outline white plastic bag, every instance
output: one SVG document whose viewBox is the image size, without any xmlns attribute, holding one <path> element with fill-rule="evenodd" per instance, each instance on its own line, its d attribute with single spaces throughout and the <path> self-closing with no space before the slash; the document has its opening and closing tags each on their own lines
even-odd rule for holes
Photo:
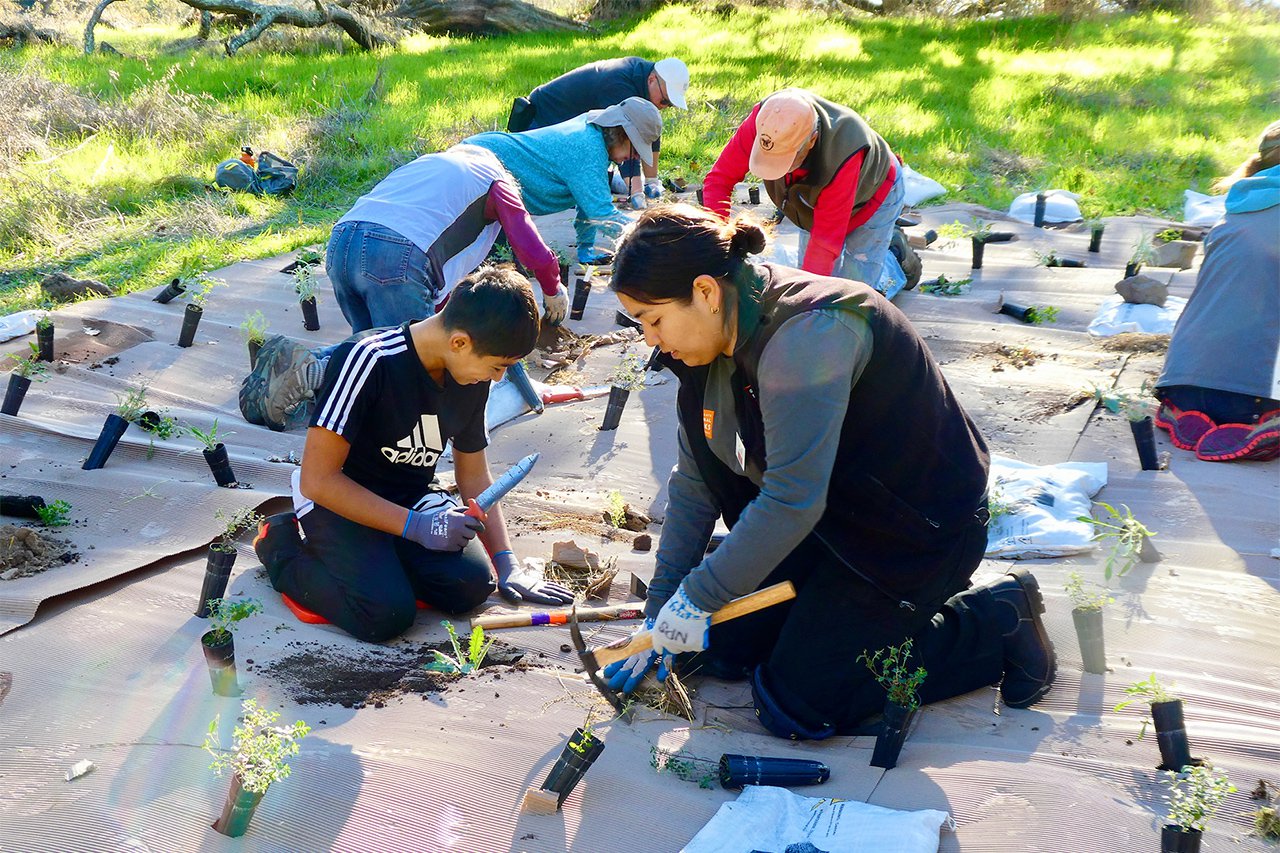
<svg viewBox="0 0 1280 853">
<path fill-rule="evenodd" d="M 1079 195 L 1065 190 L 1045 190 L 1046 202 L 1044 221 L 1048 223 L 1078 222 L 1083 218 L 1078 205 Z M 1025 223 L 1033 224 L 1035 211 L 1037 192 L 1021 194 L 1010 204 L 1009 215 L 1016 219 Z"/>
<path fill-rule="evenodd" d="M 1225 195 L 1217 196 L 1209 196 L 1189 189 L 1184 191 L 1184 213 L 1183 220 L 1185 224 L 1197 226 L 1214 226 L 1225 217 Z"/>
<path fill-rule="evenodd" d="M 0 342 L 7 341 L 22 335 L 28 334 L 34 330 L 38 317 L 45 312 L 33 309 L 17 312 L 0 318 Z"/>
<path fill-rule="evenodd" d="M 1065 556 L 1093 550 L 1093 524 L 1076 520 L 1091 513 L 1092 497 L 1107 484 L 1107 463 L 1066 462 L 1042 467 L 993 454 L 989 471 L 989 505 L 1008 510 L 993 517 L 989 526 L 986 558 L 1014 559 Z"/>
<path fill-rule="evenodd" d="M 904 204 L 908 207 L 913 207 L 924 201 L 947 194 L 946 188 L 940 183 L 933 179 L 923 175 L 904 163 L 902 164 L 904 187 Z"/>
<path fill-rule="evenodd" d="M 845 853 L 937 853 L 941 827 L 955 828 L 948 813 L 936 810 L 899 811 L 858 802 L 800 796 L 782 788 L 766 786 L 747 786 L 736 801 L 723 804 L 709 822 L 683 849 L 683 853 L 751 853 L 755 851 L 782 853 L 790 846 L 807 842 L 821 850 Z"/>
<path fill-rule="evenodd" d="M 1119 294 L 1104 298 L 1096 315 L 1087 328 L 1088 333 L 1095 337 L 1107 337 L 1128 332 L 1155 334 L 1171 334 L 1178 319 L 1188 300 L 1178 297 L 1168 296 L 1164 305 L 1126 303 Z"/>
</svg>

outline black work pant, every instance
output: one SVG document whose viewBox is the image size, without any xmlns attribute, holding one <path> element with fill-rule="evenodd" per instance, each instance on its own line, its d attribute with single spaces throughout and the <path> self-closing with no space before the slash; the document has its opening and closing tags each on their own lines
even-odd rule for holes
<svg viewBox="0 0 1280 853">
<path fill-rule="evenodd" d="M 516 133 L 528 130 L 534 121 L 536 114 L 536 108 L 527 97 L 518 97 L 514 99 L 507 126 L 507 132 Z"/>
<path fill-rule="evenodd" d="M 460 552 L 431 551 L 414 542 L 363 526 L 317 505 L 299 519 L 306 538 L 302 544 L 278 544 L 272 552 L 261 555 L 274 588 L 361 640 L 379 643 L 404 633 L 413 623 L 416 613 L 415 599 L 451 614 L 470 612 L 485 601 L 494 588 L 489 561 L 479 540 L 473 540 Z"/>
<path fill-rule="evenodd" d="M 761 586 L 791 580 L 798 596 L 792 601 L 711 627 L 709 655 L 726 669 L 762 666 L 761 675 L 772 696 L 789 716 L 811 729 L 833 726 L 837 732 L 851 733 L 883 710 L 886 694 L 858 656 L 902 643 L 907 637 L 914 640 L 912 667 L 923 666 L 929 671 L 920 691 L 923 704 L 943 700 L 999 681 L 1003 673 L 1003 633 L 996 603 L 987 589 L 969 589 L 969 580 L 981 561 L 987 542 L 985 522 L 975 521 L 937 552 L 934 579 L 912 592 L 913 611 L 869 585 L 837 558 L 811 534 L 770 575 Z"/>
<path fill-rule="evenodd" d="M 1262 415 L 1280 408 L 1280 400 L 1188 385 L 1162 387 L 1156 390 L 1155 396 L 1182 411 L 1199 411 L 1207 415 L 1217 424 L 1256 424 Z"/>
</svg>

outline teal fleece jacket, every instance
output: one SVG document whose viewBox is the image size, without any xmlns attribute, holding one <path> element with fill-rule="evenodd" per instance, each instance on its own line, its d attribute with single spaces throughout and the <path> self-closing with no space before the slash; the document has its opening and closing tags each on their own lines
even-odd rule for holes
<svg viewBox="0 0 1280 853">
<path fill-rule="evenodd" d="M 1229 189 L 1225 203 L 1227 213 L 1244 213 L 1260 211 L 1280 204 L 1280 166 L 1275 166 L 1258 172 L 1251 177 L 1240 179 Z"/>
</svg>

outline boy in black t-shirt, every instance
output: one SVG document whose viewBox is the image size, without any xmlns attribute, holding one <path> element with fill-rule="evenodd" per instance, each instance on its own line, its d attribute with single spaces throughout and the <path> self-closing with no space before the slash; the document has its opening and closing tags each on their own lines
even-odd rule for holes
<svg viewBox="0 0 1280 853">
<path fill-rule="evenodd" d="M 475 538 L 477 534 L 492 556 L 500 588 L 506 600 L 556 604 L 571 601 L 571 594 L 553 584 L 518 585 L 510 579 L 516 563 L 499 506 L 475 517 L 448 495 L 431 489 L 436 463 L 447 442 L 452 439 L 456 480 L 463 500 L 473 499 L 492 482 L 485 454 L 488 439 L 484 420 L 489 384 L 533 348 L 539 329 L 538 313 L 528 281 L 510 269 L 485 269 L 460 282 L 442 312 L 428 319 L 371 332 L 344 342 L 329 359 L 306 439 L 302 467 L 294 472 L 294 512 L 269 517 L 261 525 L 254 546 L 276 589 L 359 639 L 378 643 L 403 633 L 414 621 L 417 599 L 452 614 L 469 611 L 481 604 L 494 588 L 489 560 Z"/>
</svg>

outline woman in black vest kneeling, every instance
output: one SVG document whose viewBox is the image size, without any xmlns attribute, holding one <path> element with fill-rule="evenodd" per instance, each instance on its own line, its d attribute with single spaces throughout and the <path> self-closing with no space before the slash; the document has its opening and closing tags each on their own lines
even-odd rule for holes
<svg viewBox="0 0 1280 853">
<path fill-rule="evenodd" d="M 1044 608 L 1035 578 L 1021 568 L 984 587 L 969 586 L 986 546 L 987 447 L 904 314 L 865 284 L 748 260 L 765 247 L 765 234 L 755 223 L 739 220 L 728 223 L 686 204 L 651 209 L 626 233 L 617 250 L 612 288 L 680 381 L 678 461 L 669 481 L 669 500 L 646 610 L 656 648 L 605 669 L 613 685 L 631 691 L 657 659 L 660 679 L 672 668 L 729 678 L 751 678 L 758 717 L 775 736 L 816 739 L 855 731 L 884 707 L 885 695 L 858 656 L 914 639 L 913 666 L 927 667 L 921 700 L 937 701 L 1000 681 L 1005 703 L 1025 708 L 1048 692 L 1056 672 L 1055 654 L 1038 615 Z M 798 597 L 787 603 L 710 628 L 710 615 L 730 600 L 781 580 L 793 581 Z M 720 517 L 731 531 L 714 553 L 704 553 Z"/>
</svg>

